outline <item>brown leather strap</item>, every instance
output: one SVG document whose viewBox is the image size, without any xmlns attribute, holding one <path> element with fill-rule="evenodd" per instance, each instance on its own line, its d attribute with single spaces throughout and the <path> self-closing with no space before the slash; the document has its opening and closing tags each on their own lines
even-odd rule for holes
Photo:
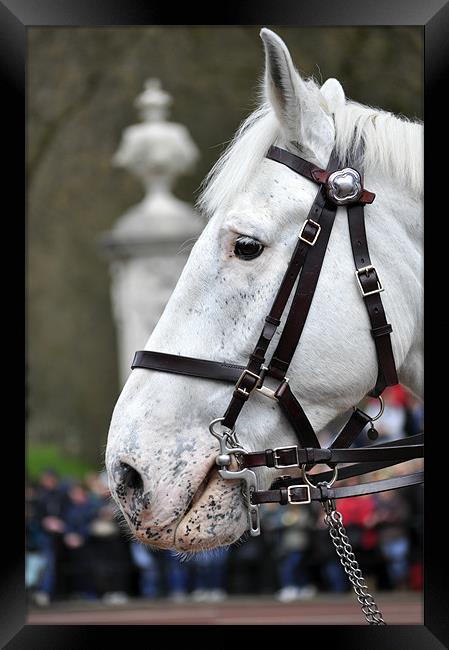
<svg viewBox="0 0 449 650">
<path fill-rule="evenodd" d="M 265 360 L 265 354 L 279 324 L 284 310 L 299 273 L 304 263 L 310 247 L 306 242 L 298 240 L 288 266 L 269 313 L 265 320 L 264 326 L 252 354 L 245 369 L 247 371 L 241 378 L 239 385 L 235 387 L 232 397 L 224 416 L 223 425 L 231 429 L 234 425 L 245 403 L 259 382 L 261 375 L 261 368 Z"/>
<path fill-rule="evenodd" d="M 158 371 L 162 371 L 201 378 L 235 383 L 239 378 L 246 367 L 237 364 L 199 359 L 145 350 L 136 352 L 131 367 Z M 281 384 L 276 393 L 277 398 L 286 416 L 301 440 L 304 447 L 315 446 L 319 448 L 319 443 L 315 439 L 315 435 L 309 421 L 302 408 L 287 384 Z M 370 417 L 361 411 L 356 409 L 343 429 L 333 442 L 331 447 L 345 447 L 351 444 L 366 424 L 370 422 Z"/>
<path fill-rule="evenodd" d="M 350 238 L 355 265 L 358 272 L 357 278 L 363 299 L 371 322 L 372 334 L 376 348 L 379 370 L 375 388 L 373 394 L 378 396 L 386 386 L 398 384 L 398 378 L 392 349 L 390 333 L 392 332 L 392 327 L 387 321 L 379 291 L 381 280 L 371 262 L 367 241 L 363 207 L 359 205 L 348 205 L 347 210 Z"/>
<path fill-rule="evenodd" d="M 131 367 L 152 370 L 169 372 L 183 375 L 234 383 L 240 378 L 245 367 L 237 364 L 206 360 L 165 353 L 144 350 L 136 352 Z M 298 401 L 295 397 L 287 383 L 281 383 L 275 395 L 284 413 L 296 432 L 302 446 L 307 447 L 315 446 L 319 448 L 319 443 L 307 417 Z M 369 416 L 356 409 L 350 419 L 331 446 L 347 447 L 351 444 L 366 424 L 370 421 Z"/>
<path fill-rule="evenodd" d="M 251 503 L 254 505 L 264 503 L 277 503 L 281 505 L 286 505 L 289 503 L 310 503 L 310 491 L 307 485 L 298 483 L 289 488 L 285 487 L 281 487 L 278 489 L 272 489 L 265 491 L 256 491 L 251 494 Z"/>
<path fill-rule="evenodd" d="M 396 465 L 404 461 L 395 458 L 387 461 L 354 463 L 353 465 L 338 468 L 338 476 L 339 480 L 358 476 Z M 405 439 L 400 439 L 372 446 L 373 447 L 383 446 L 384 447 L 392 447 L 403 446 L 404 443 L 417 445 L 424 443 L 424 435 L 422 431 L 421 433 L 411 436 Z M 290 476 L 282 476 L 275 479 L 270 489 L 281 487 L 285 487 L 297 483 L 298 479 Z M 323 481 L 331 481 L 334 473 L 333 470 L 313 474 L 313 478 L 314 484 Z"/>
<path fill-rule="evenodd" d="M 302 176 L 316 183 L 321 183 L 313 174 L 316 172 L 326 173 L 326 171 L 298 156 L 276 146 L 271 146 L 267 152 L 266 157 L 274 161 L 281 163 Z"/>
<path fill-rule="evenodd" d="M 282 164 L 299 174 L 317 183 L 325 185 L 333 170 L 324 170 L 297 155 L 275 146 L 271 146 L 267 153 L 266 157 Z M 357 202 L 361 204 L 372 203 L 375 198 L 375 194 L 363 188 L 362 193 Z"/>
<path fill-rule="evenodd" d="M 302 447 L 313 447 L 320 448 L 320 443 L 307 416 L 295 396 L 292 392 L 288 383 L 283 382 L 278 389 L 275 394 L 280 407 L 290 423 Z"/>
<path fill-rule="evenodd" d="M 321 228 L 320 220 L 326 201 L 324 192 L 321 187 L 310 209 L 306 224 L 306 228 L 302 230 L 301 236 L 307 240 L 299 239 L 296 245 L 287 269 L 266 320 L 264 327 L 246 367 L 247 371 L 235 389 L 230 402 L 223 417 L 223 426 L 232 429 L 245 403 L 259 382 L 261 368 L 265 360 L 265 354 L 279 324 L 297 278 L 307 259 L 321 239 L 322 233 L 316 230 L 314 224 Z M 332 156 L 329 165 L 336 166 L 336 161 Z M 325 225 L 332 227 L 333 221 Z M 336 207 L 332 206 L 335 215 Z M 319 235 L 316 244 L 315 242 L 317 235 Z M 326 248 L 324 245 L 324 255 Z M 279 378 L 283 379 L 284 375 Z"/>
<path fill-rule="evenodd" d="M 268 329 L 266 324 L 247 365 L 247 372 L 236 387 L 223 418 L 223 426 L 232 429 L 245 403 L 258 383 L 261 369 L 267 349 L 281 319 L 297 277 L 301 271 L 299 283 L 303 282 L 309 290 L 316 285 L 336 211 L 336 206 L 327 203 L 324 190 L 321 186 L 310 209 L 306 223 L 317 224 L 321 231 L 314 232 L 312 227 L 308 235 L 302 230 L 301 236 L 306 237 L 307 241 L 299 240 L 294 251 L 288 267 L 269 314 Z M 278 399 L 280 406 L 293 426 L 301 445 L 308 446 L 314 444 L 319 446 L 319 442 L 307 417 L 288 387 L 281 383 Z M 311 173 L 312 165 L 304 160 L 276 147 L 271 147 L 269 153 L 273 160 L 288 161 L 296 166 L 295 171 L 303 173 L 312 180 Z M 272 369 L 273 358 L 272 357 L 269 373 L 283 381 L 285 374 L 281 369 Z M 329 160 L 328 169 L 333 170 L 339 164 L 333 152 Z M 305 267 L 309 258 L 312 259 L 306 280 L 302 280 Z M 286 323 L 291 323 L 298 314 L 290 309 Z M 296 348 L 289 345 L 287 352 L 291 355 L 287 362 L 288 366 Z M 289 333 L 287 338 L 292 338 L 293 334 Z"/>
<path fill-rule="evenodd" d="M 372 326 L 372 335 L 376 345 L 379 367 L 379 374 L 373 394 L 379 395 L 386 386 L 397 384 L 398 379 L 392 350 L 390 334 L 392 330 L 391 325 L 387 323 L 381 299 L 379 293 L 363 296 L 370 318 Z M 357 270 L 371 266 L 371 262 L 368 249 L 364 220 L 363 203 L 374 201 L 374 194 L 365 190 L 358 203 L 347 206 L 352 249 Z M 323 170 L 297 156 L 277 147 L 271 147 L 266 157 L 283 164 L 307 178 L 325 185 L 333 169 Z M 291 328 L 284 327 L 283 338 L 273 356 L 272 366 L 280 371 L 286 372 L 285 361 L 291 354 L 290 348 L 295 344 L 292 335 L 294 329 L 292 324 Z M 359 274 L 358 278 L 364 294 L 376 291 L 379 287 L 379 279 L 375 270 L 371 269 Z M 296 345 L 299 340 L 310 305 L 312 299 L 302 312 L 300 308 L 295 311 L 296 315 L 304 313 L 303 322 L 299 324 L 296 337 Z M 306 294 L 305 290 L 303 294 L 297 292 L 297 300 L 305 299 Z M 300 276 L 305 277 L 305 268 Z M 321 233 L 320 241 L 324 240 Z M 291 322 L 296 322 L 292 317 Z"/>
<path fill-rule="evenodd" d="M 280 505 L 309 503 L 311 501 L 325 501 L 329 499 L 335 499 L 351 497 L 377 493 L 419 484 L 424 482 L 424 472 L 364 483 L 352 486 L 334 487 L 326 488 L 325 486 L 317 487 L 311 487 L 302 483 L 298 478 L 298 483 L 290 486 L 287 488 L 283 487 L 273 490 L 251 492 L 251 501 L 254 505 L 264 503 L 279 503 Z"/>
<path fill-rule="evenodd" d="M 251 503 L 254 505 L 265 503 L 277 503 L 281 505 L 287 505 L 289 502 L 288 495 L 290 491 L 286 488 L 282 487 L 278 489 L 262 491 L 256 491 L 251 494 Z M 289 503 L 310 503 L 310 492 L 306 485 L 302 485 L 298 484 L 291 488 L 290 490 L 293 495 L 294 500 Z"/>
<path fill-rule="evenodd" d="M 348 421 L 330 445 L 331 448 L 340 447 L 349 447 L 355 440 L 367 424 L 371 422 L 371 418 L 365 413 L 357 408 L 355 408 Z"/>
<path fill-rule="evenodd" d="M 201 378 L 232 382 L 236 382 L 244 369 L 244 366 L 231 363 L 214 361 L 168 354 L 163 352 L 145 351 L 136 351 L 131 368 L 142 368 L 152 370 L 161 371 Z"/>
<path fill-rule="evenodd" d="M 364 483 L 360 483 L 354 486 L 346 486 L 333 488 L 329 488 L 327 496 L 323 490 L 315 488 L 310 490 L 314 493 L 311 500 L 318 500 L 335 499 L 359 496 L 383 492 L 419 484 L 424 482 L 424 471 L 419 473 L 409 474 L 401 476 Z M 318 497 L 318 491 L 321 496 Z"/>
<path fill-rule="evenodd" d="M 321 228 L 320 235 L 316 243 L 310 251 L 304 263 L 287 318 L 280 338 L 269 365 L 269 374 L 282 379 L 286 374 L 297 347 L 311 306 L 325 256 L 337 209 L 335 205 L 327 203 L 323 188 L 315 203 L 316 211 L 321 210 L 319 215 Z"/>
<path fill-rule="evenodd" d="M 326 449 L 289 447 L 265 450 L 264 452 L 251 452 L 244 455 L 241 460 L 241 467 L 253 467 L 264 466 L 272 468 L 299 467 L 303 465 L 311 466 L 323 463 L 328 464 L 328 462 L 339 463 L 394 461 L 404 462 L 408 460 L 423 457 L 423 444 L 388 447 L 378 446 L 345 449 Z"/>
</svg>

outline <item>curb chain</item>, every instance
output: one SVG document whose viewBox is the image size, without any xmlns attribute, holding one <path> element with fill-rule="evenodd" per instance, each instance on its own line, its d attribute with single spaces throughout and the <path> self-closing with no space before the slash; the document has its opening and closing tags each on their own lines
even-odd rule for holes
<svg viewBox="0 0 449 650">
<path fill-rule="evenodd" d="M 352 585 L 363 613 L 367 621 L 371 625 L 386 625 L 382 615 L 368 589 L 367 585 L 355 556 L 344 526 L 342 514 L 336 510 L 335 500 L 329 499 L 322 503 L 326 514 L 324 520 L 328 527 L 331 539 L 341 563 Z"/>
</svg>

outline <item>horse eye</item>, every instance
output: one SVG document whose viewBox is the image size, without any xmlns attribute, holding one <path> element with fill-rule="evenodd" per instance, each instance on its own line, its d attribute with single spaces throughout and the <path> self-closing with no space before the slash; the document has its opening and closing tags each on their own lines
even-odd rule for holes
<svg viewBox="0 0 449 650">
<path fill-rule="evenodd" d="M 234 254 L 239 258 L 246 261 L 254 259 L 258 257 L 263 251 L 264 247 L 259 241 L 247 236 L 242 235 L 237 238 L 235 242 L 234 249 Z"/>
</svg>

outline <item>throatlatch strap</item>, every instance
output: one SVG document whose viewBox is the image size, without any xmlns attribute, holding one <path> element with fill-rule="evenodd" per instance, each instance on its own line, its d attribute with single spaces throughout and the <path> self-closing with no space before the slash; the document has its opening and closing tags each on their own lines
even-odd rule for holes
<svg viewBox="0 0 449 650">
<path fill-rule="evenodd" d="M 371 422 L 371 418 L 365 413 L 357 408 L 355 408 L 348 421 L 332 442 L 329 448 L 345 447 L 349 447 L 355 440 L 367 424 Z"/>
</svg>

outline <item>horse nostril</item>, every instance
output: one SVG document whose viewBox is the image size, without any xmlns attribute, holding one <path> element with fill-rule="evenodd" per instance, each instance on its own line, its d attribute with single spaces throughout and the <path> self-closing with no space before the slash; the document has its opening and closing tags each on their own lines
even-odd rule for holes
<svg viewBox="0 0 449 650">
<path fill-rule="evenodd" d="M 143 492 L 143 481 L 141 476 L 137 470 L 131 466 L 124 462 L 120 462 L 120 466 L 121 482 L 126 489 L 131 489 L 138 492 Z"/>
</svg>

